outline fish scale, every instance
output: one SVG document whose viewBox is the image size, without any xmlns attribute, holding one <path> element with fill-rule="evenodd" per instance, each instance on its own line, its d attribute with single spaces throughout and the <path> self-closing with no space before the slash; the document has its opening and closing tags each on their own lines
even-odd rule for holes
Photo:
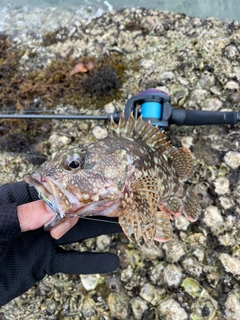
<svg viewBox="0 0 240 320">
<path fill-rule="evenodd" d="M 191 221 L 197 220 L 201 211 L 198 198 L 192 189 L 183 182 L 193 175 L 193 163 L 190 150 L 186 147 L 178 148 L 171 145 L 164 132 L 143 121 L 141 117 L 135 120 L 132 114 L 128 120 L 125 119 L 123 112 L 118 125 L 111 119 L 109 134 L 106 138 L 91 144 L 79 145 L 61 150 L 50 160 L 41 165 L 34 173 L 25 176 L 25 181 L 36 188 L 40 196 L 56 213 L 56 217 L 47 224 L 46 228 L 49 229 L 60 223 L 65 219 L 75 216 L 103 215 L 118 218 L 124 232 L 129 239 L 134 238 L 139 243 L 142 237 L 147 245 L 151 245 L 154 240 L 162 242 L 170 240 L 173 233 L 170 220 L 182 213 Z"/>
</svg>

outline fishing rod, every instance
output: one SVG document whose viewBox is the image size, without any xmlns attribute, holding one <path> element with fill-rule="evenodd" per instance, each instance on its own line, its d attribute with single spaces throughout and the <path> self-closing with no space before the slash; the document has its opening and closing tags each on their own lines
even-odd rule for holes
<svg viewBox="0 0 240 320">
<path fill-rule="evenodd" d="M 127 120 L 130 116 L 132 111 L 135 119 L 137 119 L 141 114 L 144 121 L 150 120 L 151 124 L 157 126 L 161 129 L 167 129 L 172 123 L 179 126 L 183 125 L 188 126 L 211 125 L 219 125 L 223 124 L 234 125 L 240 122 L 240 113 L 232 111 L 230 112 L 214 111 L 192 110 L 174 109 L 170 103 L 170 96 L 164 92 L 156 89 L 147 89 L 136 94 L 128 100 L 124 111 L 124 115 Z M 110 120 L 111 116 L 115 122 L 118 122 L 122 111 L 119 110 L 105 115 L 90 115 L 68 114 L 30 114 L 26 113 L 16 114 L 0 114 L 0 119 L 50 119 L 61 120 L 65 119 L 78 120 Z"/>
</svg>

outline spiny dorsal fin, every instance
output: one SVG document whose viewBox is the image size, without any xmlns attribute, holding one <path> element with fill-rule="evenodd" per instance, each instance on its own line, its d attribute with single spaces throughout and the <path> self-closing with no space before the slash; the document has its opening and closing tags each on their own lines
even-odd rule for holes
<svg viewBox="0 0 240 320">
<path fill-rule="evenodd" d="M 160 150 L 163 152 L 169 149 L 171 145 L 170 141 L 166 141 L 166 136 L 164 131 L 160 131 L 155 125 L 155 127 L 149 122 L 151 121 L 145 122 L 143 121 L 141 115 L 136 121 L 134 118 L 132 113 L 127 121 L 124 116 L 124 111 L 123 111 L 120 118 L 118 125 L 114 122 L 111 116 L 111 133 L 115 133 L 119 136 L 124 137 L 128 139 L 140 139 L 146 143 L 151 148 L 156 150 Z"/>
</svg>

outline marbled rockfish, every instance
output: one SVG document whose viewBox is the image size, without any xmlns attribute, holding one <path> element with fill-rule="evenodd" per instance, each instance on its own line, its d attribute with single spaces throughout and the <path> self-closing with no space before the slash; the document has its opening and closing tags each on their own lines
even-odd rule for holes
<svg viewBox="0 0 240 320">
<path fill-rule="evenodd" d="M 135 238 L 138 243 L 141 238 L 149 245 L 155 240 L 162 242 L 169 240 L 172 236 L 172 227 L 170 219 L 183 213 L 189 221 L 197 220 L 201 211 L 198 198 L 193 189 L 183 182 L 193 175 L 193 162 L 190 150 L 185 147 L 177 148 L 171 145 L 163 131 L 159 131 L 157 127 L 143 121 L 141 117 L 136 120 L 131 116 L 126 122 L 123 112 L 118 125 L 111 119 L 109 135 L 105 138 L 94 143 L 65 148 L 59 152 L 51 159 L 42 164 L 37 171 L 24 177 L 25 181 L 36 188 L 40 196 L 56 213 L 56 217 L 48 225 L 48 229 L 61 222 L 62 218 L 77 216 L 101 215 L 111 217 L 117 217 L 124 232 L 129 239 Z"/>
</svg>

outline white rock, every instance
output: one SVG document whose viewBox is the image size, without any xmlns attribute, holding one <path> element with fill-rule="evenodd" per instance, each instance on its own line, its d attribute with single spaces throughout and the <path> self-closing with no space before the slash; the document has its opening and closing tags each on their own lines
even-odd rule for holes
<svg viewBox="0 0 240 320">
<path fill-rule="evenodd" d="M 60 150 L 59 149 L 67 145 L 71 142 L 71 139 L 69 137 L 65 136 L 59 136 L 59 134 L 55 133 L 53 133 L 49 138 L 49 142 L 51 146 L 50 148 L 53 152 L 56 149 Z"/>
<path fill-rule="evenodd" d="M 210 207 L 207 207 L 204 213 L 204 217 L 203 220 L 206 224 L 207 226 L 211 228 L 212 232 L 219 230 L 220 229 L 218 228 L 224 224 L 224 221 L 221 215 L 220 211 L 217 207 L 213 206 L 208 206 Z"/>
<path fill-rule="evenodd" d="M 93 135 L 98 139 L 102 139 L 106 137 L 107 137 L 108 133 L 106 128 L 103 128 L 99 126 L 95 126 L 92 131 Z"/>
<path fill-rule="evenodd" d="M 170 263 L 174 263 L 180 260 L 181 257 L 184 256 L 185 252 L 183 248 L 182 244 L 179 240 L 175 238 L 163 244 L 163 248 L 166 254 L 166 261 Z"/>
<path fill-rule="evenodd" d="M 188 258 L 187 258 L 182 261 L 182 265 L 184 269 L 188 271 L 192 276 L 196 276 L 199 277 L 202 273 L 203 270 L 202 265 L 194 258 L 190 257 Z"/>
<path fill-rule="evenodd" d="M 216 179 L 214 183 L 215 187 L 215 192 L 220 195 L 226 194 L 229 193 L 230 189 L 229 191 L 229 180 L 225 177 L 220 177 Z"/>
<path fill-rule="evenodd" d="M 105 112 L 109 114 L 109 113 L 113 113 L 115 111 L 115 107 L 113 103 L 112 102 L 107 104 L 104 106 L 104 108 Z"/>
<path fill-rule="evenodd" d="M 133 268 L 132 270 L 131 266 L 127 266 L 129 267 L 125 269 L 121 272 L 121 281 L 126 282 L 130 281 L 132 279 L 133 275 Z"/>
<path fill-rule="evenodd" d="M 174 264 L 169 264 L 164 268 L 163 272 L 164 276 L 164 280 L 166 281 L 168 287 L 173 287 L 177 288 L 180 285 L 182 277 L 182 273 L 181 268 L 177 266 Z"/>
<path fill-rule="evenodd" d="M 101 235 L 96 238 L 96 244 L 99 250 L 102 251 L 109 247 L 111 243 L 111 239 L 109 235 Z"/>
<path fill-rule="evenodd" d="M 239 152 L 229 151 L 229 153 L 228 151 L 224 157 L 224 160 L 226 164 L 234 170 L 238 168 L 240 165 L 240 154 Z"/>
<path fill-rule="evenodd" d="M 207 100 L 203 102 L 202 106 L 202 110 L 215 111 L 219 110 L 222 106 L 222 101 L 217 98 L 211 98 L 207 99 Z"/>
<path fill-rule="evenodd" d="M 240 318 L 240 299 L 239 294 L 238 294 L 234 292 L 233 293 L 231 292 L 228 296 L 227 300 L 225 304 L 226 308 L 225 311 L 226 315 L 226 319 L 231 320 L 239 320 Z"/>
<path fill-rule="evenodd" d="M 234 206 L 235 204 L 235 202 L 230 198 L 226 196 L 220 196 L 219 199 L 222 206 L 225 210 L 226 210 Z"/>
<path fill-rule="evenodd" d="M 158 305 L 158 310 L 163 317 L 164 315 L 164 319 L 167 320 L 187 320 L 188 318 L 188 316 L 185 310 L 180 305 L 180 304 L 173 299 L 168 299 Z"/>
<path fill-rule="evenodd" d="M 190 223 L 183 215 L 178 216 L 180 217 L 175 218 L 175 225 L 178 230 L 182 230 L 186 231 L 187 230 Z"/>
<path fill-rule="evenodd" d="M 154 66 L 155 65 L 155 61 L 153 60 L 142 59 L 141 61 L 140 59 L 139 65 L 145 69 L 147 70 L 148 69 Z"/>
<path fill-rule="evenodd" d="M 239 84 L 237 82 L 233 81 L 228 81 L 225 86 L 224 89 L 227 90 L 225 89 L 233 90 L 237 90 L 238 92 L 239 88 Z"/>
<path fill-rule="evenodd" d="M 234 236 L 233 238 L 232 233 L 227 232 L 223 234 L 218 236 L 218 240 L 221 245 L 226 246 L 231 246 L 235 245 L 236 242 Z"/>
<path fill-rule="evenodd" d="M 141 320 L 144 312 L 148 309 L 148 306 L 147 302 L 139 297 L 133 297 L 135 298 L 131 299 L 130 303 L 132 307 L 132 310 L 134 315 L 137 320 Z"/>
<path fill-rule="evenodd" d="M 240 259 L 233 257 L 228 254 L 224 253 L 223 253 L 218 256 L 218 257 L 221 262 L 223 265 L 226 271 L 232 273 L 234 275 L 240 275 Z"/>
<path fill-rule="evenodd" d="M 200 77 L 199 83 L 200 87 L 204 89 L 209 88 L 213 86 L 214 86 L 215 82 L 215 78 L 213 74 L 208 72 L 209 71 L 205 71 L 201 76 L 201 79 Z"/>
<path fill-rule="evenodd" d="M 175 78 L 175 77 L 174 73 L 170 71 L 168 73 L 167 71 L 160 74 L 160 80 L 163 81 L 171 80 Z"/>
<path fill-rule="evenodd" d="M 196 248 L 198 249 L 194 250 L 193 255 L 197 258 L 199 262 L 203 262 L 205 254 L 205 252 L 203 248 Z"/>
<path fill-rule="evenodd" d="M 94 290 L 97 286 L 99 282 L 100 276 L 99 274 L 94 274 L 90 275 L 80 275 L 81 281 L 84 288 L 88 291 Z"/>
</svg>

